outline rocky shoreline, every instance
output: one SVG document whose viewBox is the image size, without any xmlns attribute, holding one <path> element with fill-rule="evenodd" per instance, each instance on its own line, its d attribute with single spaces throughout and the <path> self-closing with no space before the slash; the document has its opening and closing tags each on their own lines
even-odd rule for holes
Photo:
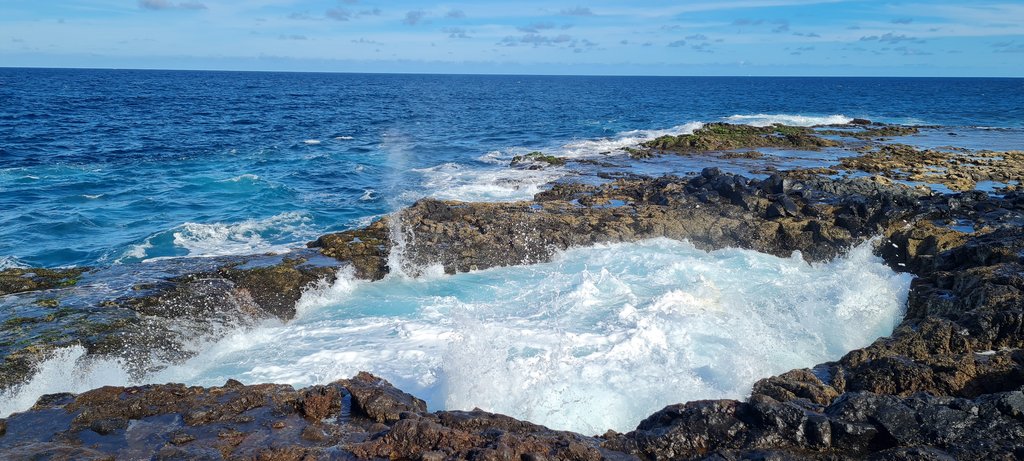
<svg viewBox="0 0 1024 461">
<path fill-rule="evenodd" d="M 807 261 L 826 261 L 878 235 L 877 252 L 894 270 L 915 273 L 905 318 L 891 335 L 832 362 L 763 379 L 754 385 L 748 401 L 701 401 L 671 405 L 643 420 L 633 432 L 590 436 L 561 432 L 483 411 L 428 413 L 423 402 L 368 374 L 302 390 L 271 384 L 246 386 L 232 380 L 219 388 L 154 385 L 44 396 L 31 410 L 0 420 L 0 452 L 14 458 L 83 459 L 138 458 L 183 459 L 477 459 L 1017 459 L 1024 454 L 1024 194 L 1009 183 L 998 195 L 972 190 L 977 180 L 1021 181 L 1019 151 L 970 153 L 962 162 L 957 153 L 884 143 L 878 137 L 908 135 L 912 129 L 867 123 L 841 128 L 750 127 L 714 124 L 689 135 L 659 138 L 630 151 L 637 160 L 667 155 L 748 155 L 755 148 L 815 149 L 844 146 L 858 153 L 824 169 L 778 171 L 760 180 L 707 168 L 697 176 L 623 177 L 599 184 L 558 183 L 526 203 L 469 203 L 426 199 L 364 228 L 322 236 L 304 249 L 281 255 L 215 258 L 199 262 L 161 261 L 142 268 L 57 271 L 16 269 L 1 272 L 0 390 L 23 382 L 50 351 L 76 343 L 93 355 L 122 357 L 143 375 L 154 362 L 186 359 L 182 325 L 193 335 L 211 335 L 266 318 L 291 319 L 304 288 L 333 281 L 339 269 L 376 281 L 397 268 L 408 274 L 436 264 L 449 273 L 547 261 L 558 251 L 571 247 L 663 237 L 689 241 L 701 249 L 740 247 L 786 257 L 798 250 Z M 544 168 L 568 163 L 542 154 L 518 158 L 511 167 Z M 899 183 L 909 180 L 944 184 L 961 193 L 939 194 Z M 145 270 L 152 283 L 115 283 L 125 270 Z"/>
</svg>

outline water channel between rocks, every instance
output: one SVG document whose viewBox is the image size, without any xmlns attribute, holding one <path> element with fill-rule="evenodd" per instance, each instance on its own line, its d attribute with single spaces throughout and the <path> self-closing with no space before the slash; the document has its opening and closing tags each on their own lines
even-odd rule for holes
<svg viewBox="0 0 1024 461">
<path fill-rule="evenodd" d="M 705 252 L 685 242 L 657 239 L 635 243 L 612 244 L 567 250 L 548 263 L 483 270 L 449 276 L 436 269 L 414 279 L 395 275 L 373 283 L 342 276 L 334 285 L 310 288 L 299 302 L 297 319 L 287 323 L 269 322 L 233 333 L 214 343 L 195 345 L 201 352 L 190 360 L 147 375 L 141 382 L 180 382 L 205 386 L 222 385 L 229 377 L 248 383 L 274 382 L 304 386 L 352 376 L 367 370 L 426 400 L 431 409 L 482 409 L 586 434 L 630 430 L 646 416 L 668 404 L 700 399 L 745 397 L 757 379 L 835 359 L 890 333 L 903 316 L 911 275 L 895 273 L 871 252 L 870 241 L 829 263 L 807 264 L 797 253 L 787 259 L 736 248 Z M 41 394 L 139 383 L 114 360 L 83 359 L 84 350 L 71 347 L 42 365 L 38 374 L 0 409 L 5 413 L 26 409 Z"/>
</svg>

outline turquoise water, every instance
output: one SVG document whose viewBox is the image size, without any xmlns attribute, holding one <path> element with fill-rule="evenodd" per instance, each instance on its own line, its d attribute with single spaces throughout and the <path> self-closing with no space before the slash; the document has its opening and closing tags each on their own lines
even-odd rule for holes
<svg viewBox="0 0 1024 461">
<path fill-rule="evenodd" d="M 271 321 L 253 329 L 241 329 L 219 340 L 195 342 L 196 357 L 135 381 L 120 361 L 83 359 L 81 348 L 64 351 L 0 408 L 0 414 L 27 407 L 42 393 L 84 390 L 101 385 L 158 382 L 221 385 L 230 377 L 248 383 L 273 382 L 301 386 L 328 382 L 368 370 L 427 400 L 430 409 L 482 409 L 508 414 L 552 427 L 590 434 L 631 430 L 641 419 L 668 404 L 705 398 L 741 398 L 762 377 L 835 359 L 892 331 L 902 316 L 911 276 L 893 273 L 865 244 L 829 264 L 809 265 L 798 255 L 783 259 L 746 250 L 701 251 L 684 242 L 659 239 L 633 244 L 602 245 L 563 252 L 551 263 L 504 268 L 447 276 L 438 268 L 417 279 L 394 275 L 380 282 L 363 282 L 344 276 L 337 283 L 308 291 L 299 304 L 299 318 L 286 324 Z"/>
</svg>

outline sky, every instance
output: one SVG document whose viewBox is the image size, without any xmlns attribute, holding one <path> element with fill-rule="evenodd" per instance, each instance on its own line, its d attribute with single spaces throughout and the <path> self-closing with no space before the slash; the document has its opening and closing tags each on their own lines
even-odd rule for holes
<svg viewBox="0 0 1024 461">
<path fill-rule="evenodd" d="M 359 0 L 0 0 L 0 67 L 64 67 L 355 72 L 629 75 L 967 76 L 1024 77 L 1024 1 L 983 1 L 757 0 L 679 1 L 576 0 L 443 2 Z"/>
</svg>

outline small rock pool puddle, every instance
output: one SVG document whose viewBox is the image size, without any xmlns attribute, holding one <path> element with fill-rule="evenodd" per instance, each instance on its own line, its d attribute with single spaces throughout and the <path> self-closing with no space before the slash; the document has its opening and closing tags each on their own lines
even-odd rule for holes
<svg viewBox="0 0 1024 461">
<path fill-rule="evenodd" d="M 736 248 L 705 252 L 685 242 L 657 239 L 637 243 L 601 245 L 564 251 L 550 263 L 484 270 L 448 276 L 436 272 L 416 278 L 391 277 L 371 284 L 343 276 L 335 284 L 308 290 L 299 304 L 299 317 L 286 324 L 275 322 L 236 332 L 216 342 L 200 345 L 198 356 L 145 377 L 144 382 L 181 382 L 197 385 L 222 385 L 230 377 L 246 383 L 274 382 L 305 386 L 349 377 L 367 370 L 426 400 L 431 410 L 479 408 L 585 434 L 631 430 L 645 417 L 669 404 L 699 399 L 745 397 L 756 379 L 834 359 L 890 333 L 903 316 L 911 275 L 894 273 L 864 244 L 829 263 L 808 264 L 797 254 L 787 259 Z M 81 391 L 102 385 L 136 384 L 116 360 L 82 360 L 83 350 L 69 349 L 49 361 L 0 411 L 7 413 L 27 408 L 42 393 Z"/>
</svg>

